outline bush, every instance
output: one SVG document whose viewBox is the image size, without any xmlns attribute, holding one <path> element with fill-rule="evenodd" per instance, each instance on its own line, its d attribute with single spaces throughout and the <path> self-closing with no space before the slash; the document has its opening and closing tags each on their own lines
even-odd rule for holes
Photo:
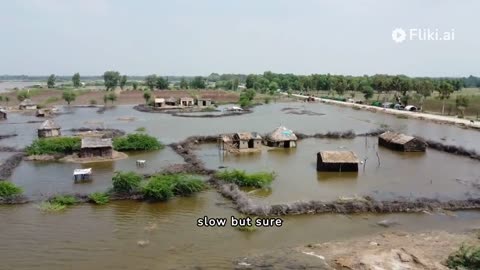
<svg viewBox="0 0 480 270">
<path fill-rule="evenodd" d="M 78 203 L 78 201 L 74 196 L 70 195 L 58 195 L 49 200 L 49 202 L 53 204 L 57 204 L 65 206 L 69 206 Z"/>
<path fill-rule="evenodd" d="M 8 182 L 4 180 L 0 180 L 0 198 L 4 198 L 13 196 L 21 194 L 23 192 L 22 188 L 21 188 L 10 182 Z"/>
<path fill-rule="evenodd" d="M 145 132 L 146 130 L 146 128 L 144 127 L 140 127 L 135 130 L 137 132 Z"/>
<path fill-rule="evenodd" d="M 234 183 L 239 186 L 246 187 L 254 187 L 261 188 L 269 186 L 274 179 L 276 174 L 265 172 L 260 172 L 249 174 L 244 171 L 233 169 L 235 170 L 226 170 L 217 172 L 215 176 L 220 179 L 224 181 Z"/>
<path fill-rule="evenodd" d="M 114 139 L 113 142 L 114 149 L 118 151 L 146 150 L 157 150 L 161 149 L 165 146 L 159 142 L 155 137 L 150 136 L 146 134 L 134 133 L 136 134 L 130 134 L 124 137 L 119 137 Z"/>
<path fill-rule="evenodd" d="M 449 255 L 446 263 L 449 268 L 454 269 L 469 269 L 473 270 L 476 269 L 480 269 L 480 246 L 475 247 L 473 246 L 462 246 L 459 250 Z"/>
<path fill-rule="evenodd" d="M 113 185 L 113 189 L 115 192 L 124 193 L 130 193 L 138 190 L 140 186 L 142 178 L 141 176 L 133 172 L 116 172 L 112 179 Z"/>
<path fill-rule="evenodd" d="M 81 146 L 81 139 L 78 137 L 57 137 L 53 138 L 48 138 L 36 139 L 31 145 L 26 148 L 27 155 L 33 155 L 54 154 L 70 154 L 76 151 L 79 151 Z"/>
<path fill-rule="evenodd" d="M 44 202 L 42 202 L 39 207 L 42 211 L 50 212 L 54 212 L 63 210 L 67 207 L 66 206 L 58 203 Z"/>
<path fill-rule="evenodd" d="M 107 193 L 99 192 L 95 192 L 89 195 L 89 200 L 94 203 L 99 205 L 103 205 L 108 203 L 110 198 L 109 199 L 109 195 Z"/>
<path fill-rule="evenodd" d="M 151 178 L 148 183 L 143 190 L 145 197 L 149 199 L 165 201 L 176 195 L 185 196 L 204 190 L 206 186 L 204 182 L 200 179 L 193 176 L 182 174 L 169 174 L 165 175 L 158 175 Z"/>
</svg>

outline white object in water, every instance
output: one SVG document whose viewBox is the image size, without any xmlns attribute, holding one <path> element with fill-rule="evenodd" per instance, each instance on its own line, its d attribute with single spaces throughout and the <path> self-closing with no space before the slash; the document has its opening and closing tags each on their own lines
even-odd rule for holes
<svg viewBox="0 0 480 270">
<path fill-rule="evenodd" d="M 85 169 L 75 169 L 73 173 L 73 176 L 75 181 L 80 180 L 91 180 L 92 168 L 87 168 Z"/>
<path fill-rule="evenodd" d="M 140 167 L 144 167 L 146 164 L 146 160 L 137 160 L 136 163 L 136 165 Z"/>
</svg>

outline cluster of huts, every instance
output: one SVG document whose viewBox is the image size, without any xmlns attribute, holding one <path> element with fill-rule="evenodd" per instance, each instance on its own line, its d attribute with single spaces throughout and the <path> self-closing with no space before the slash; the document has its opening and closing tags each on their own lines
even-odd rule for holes
<svg viewBox="0 0 480 270">
<path fill-rule="evenodd" d="M 281 126 L 276 129 L 264 137 L 255 132 L 242 132 L 230 134 L 224 134 L 219 137 L 219 144 L 220 150 L 232 153 L 253 152 L 261 150 L 262 144 L 270 147 L 287 148 L 291 148 L 296 147 L 297 137 L 291 129 Z M 317 171 L 355 172 L 358 171 L 360 161 L 356 154 L 352 151 L 321 151 L 317 153 Z M 378 142 L 379 145 L 396 151 L 411 152 L 425 152 L 427 145 L 422 139 L 407 135 L 388 131 L 379 135 Z"/>
<path fill-rule="evenodd" d="M 213 105 L 213 103 L 211 99 L 201 98 L 195 99 L 190 97 L 186 97 L 176 98 L 171 97 L 169 98 L 155 98 L 154 101 L 154 107 L 158 108 L 169 107 L 191 107 L 195 106 L 202 107 L 207 107 Z"/>
<path fill-rule="evenodd" d="M 287 148 L 292 148 L 296 147 L 297 136 L 295 135 L 293 131 L 283 126 L 281 126 L 276 129 L 264 137 L 256 132 L 242 132 L 230 134 L 224 134 L 219 137 L 219 145 L 220 149 L 229 152 L 238 153 L 245 152 L 260 151 L 262 143 L 263 144 L 270 147 Z"/>
</svg>

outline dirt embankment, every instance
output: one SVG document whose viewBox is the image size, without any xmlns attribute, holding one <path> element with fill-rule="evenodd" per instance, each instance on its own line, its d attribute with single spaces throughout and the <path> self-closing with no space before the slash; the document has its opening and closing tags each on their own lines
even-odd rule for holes
<svg viewBox="0 0 480 270">
<path fill-rule="evenodd" d="M 196 145 L 203 143 L 208 143 L 217 142 L 219 136 L 194 136 L 188 138 L 182 142 L 170 144 L 170 147 L 178 154 L 183 157 L 186 164 L 181 164 L 173 165 L 167 168 L 166 167 L 166 171 L 173 172 L 178 172 L 180 169 L 187 173 L 193 173 L 205 175 L 210 175 L 216 172 L 206 168 L 202 160 L 197 157 L 194 151 Z"/>
<path fill-rule="evenodd" d="M 469 157 L 476 160 L 480 160 L 480 154 L 476 152 L 477 151 L 471 149 L 469 150 L 464 148 L 464 147 L 452 145 L 445 144 L 437 141 L 426 139 L 420 138 L 423 140 L 427 143 L 428 147 L 436 150 L 445 152 L 456 155 L 462 156 Z"/>
<path fill-rule="evenodd" d="M 331 270 L 335 269 L 350 270 L 401 269 L 420 270 L 446 270 L 445 261 L 451 253 L 455 251 L 463 244 L 472 245 L 478 245 L 480 242 L 474 232 L 455 234 L 442 231 L 433 231 L 420 233 L 390 232 L 343 241 L 328 242 L 316 244 L 310 244 L 300 247 L 275 250 L 262 254 L 256 254 L 245 258 L 241 258 L 234 261 L 234 269 L 320 269 Z"/>
<path fill-rule="evenodd" d="M 24 153 L 17 153 L 8 158 L 1 164 L 0 165 L 0 179 L 5 179 L 11 176 L 16 167 L 19 165 L 22 160 L 24 156 Z"/>
<path fill-rule="evenodd" d="M 162 109 L 160 110 L 152 108 L 154 107 L 143 105 L 145 104 L 141 104 L 133 107 L 135 110 L 143 112 L 154 113 L 159 113 L 168 114 L 176 117 L 195 118 L 217 118 L 234 116 L 238 116 L 251 113 L 254 111 L 249 109 L 238 112 L 227 112 L 219 114 L 215 114 L 211 113 L 210 114 L 206 113 L 200 108 L 182 108 Z M 198 115 L 192 114 L 185 114 L 188 113 L 199 113 Z M 217 112 L 222 112 L 218 110 L 214 110 Z"/>
</svg>

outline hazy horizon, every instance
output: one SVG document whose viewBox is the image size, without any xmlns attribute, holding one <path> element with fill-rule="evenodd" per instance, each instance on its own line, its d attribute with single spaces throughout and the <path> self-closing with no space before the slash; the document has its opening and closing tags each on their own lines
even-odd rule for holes
<svg viewBox="0 0 480 270">
<path fill-rule="evenodd" d="M 98 76 L 107 70 L 115 70 L 131 76 L 154 74 L 169 76 L 207 76 L 212 73 L 258 74 L 267 71 L 298 74 L 326 73 L 348 75 L 401 74 L 416 77 L 455 77 L 480 76 L 478 48 L 480 44 L 480 32 L 473 21 L 480 6 L 480 2 L 469 1 L 372 1 L 317 1 L 311 0 L 295 1 L 275 0 L 255 1 L 251 0 L 233 1 L 198 1 L 190 0 L 168 1 L 56 0 L 19 0 L 0 2 L 0 23 L 5 26 L 0 29 L 3 40 L 0 44 L 0 74 L 39 76 L 51 75 L 70 76 L 77 71 L 84 76 Z M 428 30 L 454 33 L 454 40 L 408 40 L 402 43 L 392 41 L 392 32 L 395 28 Z"/>
</svg>

